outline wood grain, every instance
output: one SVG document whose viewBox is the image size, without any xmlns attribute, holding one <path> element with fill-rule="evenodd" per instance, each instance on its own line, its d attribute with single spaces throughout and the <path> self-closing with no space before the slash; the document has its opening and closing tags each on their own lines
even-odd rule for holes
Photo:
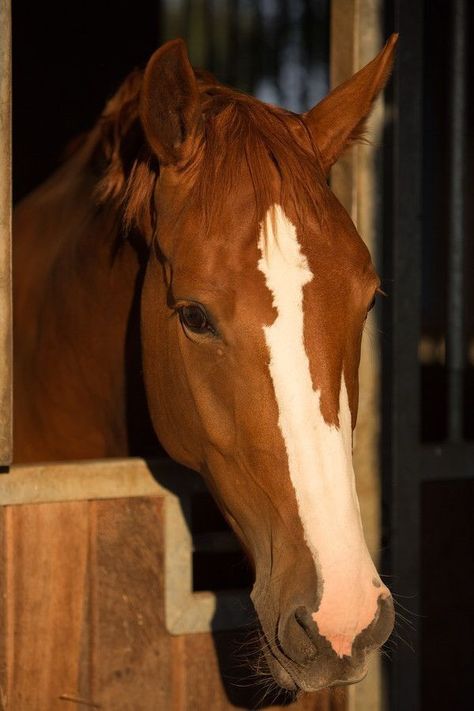
<svg viewBox="0 0 474 711">
<path fill-rule="evenodd" d="M 227 711 L 231 709 L 270 708 L 258 702 L 262 690 L 253 684 L 248 666 L 236 653 L 247 633 L 237 631 L 170 636 L 164 625 L 163 578 L 164 534 L 163 517 L 164 498 L 146 497 L 11 506 L 0 508 L 0 602 L 0 622 L 2 629 L 0 648 L 0 711 L 58 711 L 98 709 L 113 711 Z M 273 705 L 273 709 L 288 708 L 300 711 L 345 711 L 345 692 L 335 691 L 304 695 L 291 706 Z"/>
<path fill-rule="evenodd" d="M 86 595 L 88 534 L 87 503 L 71 503 L 6 508 L 5 531 L 8 599 L 7 604 L 7 656 L 8 660 L 7 709 L 22 711 L 32 709 L 54 711 L 64 708 L 64 703 L 59 700 L 60 694 L 76 689 L 80 659 L 81 639 L 87 620 Z"/>
<path fill-rule="evenodd" d="M 162 499 L 156 498 L 92 502 L 91 517 L 94 522 L 91 549 L 91 567 L 92 595 L 94 615 L 92 620 L 94 643 L 92 664 L 93 670 L 93 697 L 100 700 L 102 708 L 118 711 L 147 711 L 152 709 L 167 708 L 172 692 L 170 669 L 170 640 L 164 625 L 163 588 L 163 558 Z"/>
<path fill-rule="evenodd" d="M 8 637 L 7 630 L 7 573 L 6 556 L 5 517 L 6 509 L 0 507 L 0 711 L 6 711 L 7 705 L 7 687 L 8 683 L 7 662 L 7 641 Z"/>
</svg>

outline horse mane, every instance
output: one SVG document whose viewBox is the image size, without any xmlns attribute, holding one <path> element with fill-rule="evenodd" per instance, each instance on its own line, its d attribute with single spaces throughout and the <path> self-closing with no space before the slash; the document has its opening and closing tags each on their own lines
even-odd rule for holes
<svg viewBox="0 0 474 711">
<path fill-rule="evenodd" d="M 99 162 L 99 179 L 96 189 L 96 196 L 100 204 L 114 203 L 121 211 L 125 228 L 142 225 L 150 208 L 154 185 L 160 169 L 147 144 L 140 124 L 138 112 L 139 98 L 142 81 L 142 71 L 134 70 L 125 80 L 116 93 L 108 102 L 96 126 L 96 148 L 94 153 Z"/>
<path fill-rule="evenodd" d="M 247 169 L 251 177 L 255 199 L 255 215 L 258 222 L 272 202 L 291 200 L 299 217 L 308 206 L 318 204 L 320 214 L 323 201 L 319 198 L 325 178 L 318 158 L 319 154 L 301 117 L 289 111 L 263 103 L 253 97 L 221 84 L 209 73 L 196 70 L 203 107 L 205 146 L 194 189 L 207 226 L 226 202 L 226 198 L 234 188 L 241 169 Z M 94 157 L 99 156 L 100 167 L 96 195 L 100 204 L 113 203 L 120 209 L 125 229 L 136 228 L 143 230 L 152 221 L 154 189 L 159 172 L 159 165 L 144 137 L 138 114 L 139 97 L 143 73 L 135 70 L 126 79 L 117 92 L 109 101 L 94 130 Z M 275 195 L 275 181 L 269 169 L 269 159 L 275 167 L 280 178 L 279 195 Z"/>
</svg>

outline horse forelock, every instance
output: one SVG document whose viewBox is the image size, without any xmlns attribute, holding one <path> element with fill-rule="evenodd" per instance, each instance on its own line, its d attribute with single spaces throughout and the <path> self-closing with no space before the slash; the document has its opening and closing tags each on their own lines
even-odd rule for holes
<svg viewBox="0 0 474 711">
<path fill-rule="evenodd" d="M 243 170 L 250 178 L 255 205 L 255 225 L 259 224 L 272 203 L 293 204 L 296 217 L 303 220 L 308 209 L 322 221 L 324 216 L 324 200 L 321 193 L 325 179 L 318 158 L 317 148 L 313 146 L 301 117 L 283 109 L 271 106 L 238 91 L 221 85 L 205 72 L 196 72 L 202 100 L 203 112 L 204 144 L 195 173 L 193 193 L 202 213 L 204 232 L 216 216 L 220 216 L 229 202 L 229 195 L 239 187 Z M 88 153 L 99 167 L 96 197 L 100 204 L 112 203 L 120 210 L 125 228 L 136 227 L 141 230 L 150 226 L 154 207 L 154 192 L 160 165 L 145 140 L 137 111 L 143 73 L 136 71 L 129 76 L 109 102 L 87 141 L 89 145 Z"/>
<path fill-rule="evenodd" d="M 309 210 L 322 221 L 324 210 L 324 200 L 322 194 L 324 179 L 318 160 L 300 117 L 287 111 L 263 103 L 249 96 L 218 87 L 204 101 L 205 139 L 202 160 L 195 188 L 203 213 L 204 224 L 208 225 L 224 209 L 229 196 L 239 189 L 244 172 L 250 177 L 255 207 L 254 215 L 256 225 L 260 224 L 269 207 L 274 203 L 292 205 L 297 219 L 303 221 Z"/>
</svg>

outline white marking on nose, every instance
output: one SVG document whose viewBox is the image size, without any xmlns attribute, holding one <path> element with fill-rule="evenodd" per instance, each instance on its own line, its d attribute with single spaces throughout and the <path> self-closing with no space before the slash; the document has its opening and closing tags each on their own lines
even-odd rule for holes
<svg viewBox="0 0 474 711">
<path fill-rule="evenodd" d="M 386 587 L 375 588 L 372 581 L 377 575 L 364 540 L 352 464 L 352 437 L 351 416 L 344 378 L 341 382 L 339 410 L 339 427 L 327 424 L 322 415 L 320 405 L 320 391 L 313 389 L 309 360 L 304 345 L 303 287 L 314 279 L 308 262 L 300 247 L 295 228 L 278 204 L 268 210 L 261 230 L 258 244 L 261 254 L 258 265 L 272 294 L 277 316 L 272 325 L 263 328 L 270 357 L 269 367 L 279 412 L 279 426 L 285 443 L 290 475 L 307 544 L 314 560 L 323 589 L 319 609 L 312 614 L 319 631 L 328 640 L 338 655 L 351 655 L 353 640 L 376 617 L 378 597 L 389 595 Z"/>
</svg>

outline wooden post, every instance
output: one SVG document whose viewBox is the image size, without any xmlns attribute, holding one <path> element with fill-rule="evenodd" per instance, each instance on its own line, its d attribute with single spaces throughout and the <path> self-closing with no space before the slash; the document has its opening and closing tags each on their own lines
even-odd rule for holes
<svg viewBox="0 0 474 711">
<path fill-rule="evenodd" d="M 365 535 L 370 552 L 377 566 L 380 548 L 381 527 L 379 439 L 381 415 L 380 404 L 380 361 L 377 322 L 377 309 L 369 315 L 363 338 L 360 371 L 360 398 L 358 420 L 355 435 L 354 464 Z M 367 134 L 370 144 L 357 145 L 344 155 L 333 168 L 331 176 L 331 187 L 351 216 L 377 265 L 380 248 L 378 240 L 381 230 L 381 215 L 382 177 L 379 146 L 381 141 L 384 118 L 383 96 L 376 103 L 369 121 Z M 385 40 L 382 31 L 382 0 L 338 0 L 331 3 L 331 55 L 330 60 L 331 86 L 335 87 L 369 62 L 381 48 Z M 380 655 L 373 655 L 368 675 L 364 681 L 350 688 L 349 693 L 348 711 L 379 711 L 384 707 L 383 700 Z"/>
<path fill-rule="evenodd" d="M 12 364 L 11 341 L 11 25 L 10 0 L 0 0 L 0 466 L 11 463 L 12 439 Z"/>
</svg>

